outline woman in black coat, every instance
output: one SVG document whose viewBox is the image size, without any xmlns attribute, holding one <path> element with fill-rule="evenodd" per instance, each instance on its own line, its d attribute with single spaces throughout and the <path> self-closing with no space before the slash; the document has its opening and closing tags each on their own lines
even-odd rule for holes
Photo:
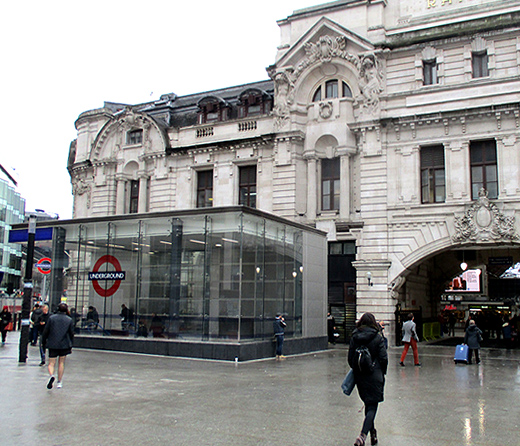
<svg viewBox="0 0 520 446">
<path fill-rule="evenodd" d="M 384 400 L 384 388 L 385 380 L 384 376 L 387 371 L 388 361 L 388 357 L 383 338 L 380 333 L 378 324 L 373 314 L 369 313 L 365 313 L 358 322 L 350 340 L 350 346 L 348 356 L 348 361 L 350 366 L 353 370 L 356 384 L 360 398 L 365 403 L 365 417 L 361 432 L 354 444 L 356 446 L 364 446 L 366 441 L 367 434 L 370 432 L 372 446 L 377 444 L 378 440 L 374 422 L 379 403 Z M 365 345 L 368 349 L 373 362 L 373 371 L 369 372 L 359 370 L 358 362 L 358 355 L 357 348 Z"/>
</svg>

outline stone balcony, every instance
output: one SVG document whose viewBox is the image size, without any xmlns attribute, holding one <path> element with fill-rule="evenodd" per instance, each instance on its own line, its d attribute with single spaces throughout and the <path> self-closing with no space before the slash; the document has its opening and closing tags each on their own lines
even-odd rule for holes
<svg viewBox="0 0 520 446">
<path fill-rule="evenodd" d="M 261 116 L 255 119 L 246 119 L 236 120 L 199 125 L 183 128 L 179 131 L 177 144 L 172 144 L 172 148 L 180 148 L 197 146 L 236 140 L 248 139 L 274 133 L 274 119 L 270 116 Z"/>
</svg>

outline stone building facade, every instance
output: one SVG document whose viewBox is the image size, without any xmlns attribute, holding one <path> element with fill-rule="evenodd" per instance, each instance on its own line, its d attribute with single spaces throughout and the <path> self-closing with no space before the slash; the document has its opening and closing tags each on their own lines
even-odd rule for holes
<svg viewBox="0 0 520 446">
<path fill-rule="evenodd" d="M 340 0 L 300 10 L 278 22 L 282 36 L 274 62 L 267 70 L 270 80 L 185 96 L 165 94 L 157 101 L 134 105 L 106 103 L 103 108 L 82 113 L 76 122 L 78 137 L 71 145 L 68 167 L 74 192 L 74 218 L 192 209 L 197 207 L 247 205 L 327 232 L 329 244 L 329 302 L 357 315 L 370 310 L 387 323 L 389 337 L 396 335 L 395 308 L 419 311 L 424 320 L 435 320 L 447 299 L 453 299 L 465 311 L 471 302 L 503 303 L 516 294 L 491 285 L 487 278 L 501 268 L 519 262 L 517 214 L 520 210 L 520 0 Z M 448 282 L 459 274 L 461 260 L 482 273 L 483 281 L 473 293 L 447 293 Z"/>
</svg>

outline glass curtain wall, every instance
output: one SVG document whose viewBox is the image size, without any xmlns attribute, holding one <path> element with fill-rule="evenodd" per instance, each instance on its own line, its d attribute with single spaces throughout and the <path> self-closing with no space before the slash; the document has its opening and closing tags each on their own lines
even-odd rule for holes
<svg viewBox="0 0 520 446">
<path fill-rule="evenodd" d="M 126 219 L 66 226 L 66 248 L 71 261 L 67 274 L 68 302 L 78 313 L 78 328 L 82 333 L 205 340 L 233 340 L 237 341 L 268 338 L 272 337 L 273 329 L 272 323 L 277 313 L 283 313 L 288 324 L 286 336 L 302 336 L 302 230 L 257 216 L 239 212 L 218 213 L 142 219 Z M 99 322 L 92 321 L 92 306 L 99 315 Z"/>
</svg>

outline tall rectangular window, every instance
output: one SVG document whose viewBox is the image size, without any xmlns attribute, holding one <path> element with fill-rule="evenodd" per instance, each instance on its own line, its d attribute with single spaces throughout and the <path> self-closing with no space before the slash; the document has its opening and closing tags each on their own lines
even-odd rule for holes
<svg viewBox="0 0 520 446">
<path fill-rule="evenodd" d="M 421 177 L 421 203 L 440 203 L 445 202 L 446 193 L 445 172 L 445 166 L 444 147 L 441 145 L 438 146 L 426 147 L 420 149 Z"/>
<path fill-rule="evenodd" d="M 478 78 L 485 77 L 489 76 L 488 61 L 488 55 L 486 50 L 482 52 L 472 52 L 472 72 L 473 78 Z"/>
<path fill-rule="evenodd" d="M 256 170 L 257 172 L 256 166 L 248 166 L 240 167 L 239 174 L 239 205 L 250 206 L 248 207 L 256 208 L 256 198 L 257 194 L 256 187 Z"/>
<path fill-rule="evenodd" d="M 203 171 L 198 172 L 197 177 L 197 208 L 206 207 L 212 207 L 213 201 L 213 170 Z"/>
<path fill-rule="evenodd" d="M 475 141 L 470 144 L 471 183 L 472 193 L 472 199 L 477 200 L 479 196 L 479 192 L 481 188 L 487 190 L 489 199 L 494 199 L 498 198 L 498 180 L 497 165 L 496 140 L 486 140 L 484 141 Z"/>
<path fill-rule="evenodd" d="M 139 191 L 139 180 L 131 180 L 129 186 L 130 186 L 129 203 L 129 213 L 138 213 Z"/>
<path fill-rule="evenodd" d="M 322 169 L 321 168 L 322 177 L 321 181 L 322 189 L 322 210 L 326 211 L 329 210 L 339 210 L 340 186 L 340 158 L 334 158 L 332 159 L 323 159 L 321 163 Z"/>
<path fill-rule="evenodd" d="M 433 85 L 438 83 L 437 72 L 437 64 L 436 60 L 431 60 L 429 61 L 423 61 L 423 79 L 424 85 Z"/>
</svg>

